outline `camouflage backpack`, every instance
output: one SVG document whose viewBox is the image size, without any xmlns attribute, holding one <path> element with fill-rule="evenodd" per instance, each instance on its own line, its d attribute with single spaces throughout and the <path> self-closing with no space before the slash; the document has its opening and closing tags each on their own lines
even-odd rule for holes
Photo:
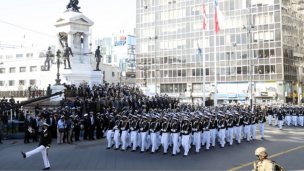
<svg viewBox="0 0 304 171">
<path fill-rule="evenodd" d="M 271 162 L 274 166 L 274 171 L 284 171 L 284 168 L 282 167 L 274 161 L 270 161 L 270 164 Z"/>
</svg>

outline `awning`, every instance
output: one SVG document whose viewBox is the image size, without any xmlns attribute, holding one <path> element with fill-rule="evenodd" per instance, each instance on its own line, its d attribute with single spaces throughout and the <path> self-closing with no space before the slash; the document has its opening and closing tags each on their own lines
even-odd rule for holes
<svg viewBox="0 0 304 171">
<path fill-rule="evenodd" d="M 244 98 L 224 98 L 218 97 L 217 100 L 235 100 L 244 101 L 246 99 Z"/>
</svg>

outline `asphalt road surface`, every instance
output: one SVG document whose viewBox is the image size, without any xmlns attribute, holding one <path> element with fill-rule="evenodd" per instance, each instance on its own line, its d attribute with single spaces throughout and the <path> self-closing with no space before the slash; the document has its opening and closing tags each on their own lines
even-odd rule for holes
<svg viewBox="0 0 304 171">
<path fill-rule="evenodd" d="M 215 147 L 206 152 L 203 146 L 199 154 L 195 154 L 195 149 L 193 146 L 187 157 L 182 157 L 183 149 L 181 146 L 181 154 L 171 157 L 172 148 L 168 148 L 168 155 L 163 155 L 163 151 L 162 147 L 156 154 L 150 154 L 150 152 L 140 153 L 140 150 L 133 152 L 129 149 L 125 151 L 111 149 L 107 151 L 107 140 L 104 138 L 99 140 L 89 141 L 86 140 L 77 142 L 72 145 L 67 144 L 57 145 L 56 140 L 54 138 L 52 146 L 49 150 L 49 158 L 51 166 L 51 170 L 232 170 L 253 170 L 252 162 L 256 159 L 254 152 L 257 147 L 265 147 L 269 153 L 270 159 L 275 161 L 287 170 L 304 170 L 304 128 L 291 126 L 290 127 L 284 126 L 282 131 L 276 126 L 266 126 L 265 127 L 265 139 L 261 139 L 259 130 L 257 125 L 257 131 L 256 140 L 248 142 L 242 140 L 241 144 L 234 143 L 232 147 L 226 144 L 225 148 Z M 39 153 L 29 158 L 25 159 L 21 156 L 21 151 L 27 152 L 37 147 L 38 143 L 23 144 L 23 140 L 4 140 L 0 147 L 0 170 L 40 170 L 44 168 L 42 157 Z"/>
</svg>

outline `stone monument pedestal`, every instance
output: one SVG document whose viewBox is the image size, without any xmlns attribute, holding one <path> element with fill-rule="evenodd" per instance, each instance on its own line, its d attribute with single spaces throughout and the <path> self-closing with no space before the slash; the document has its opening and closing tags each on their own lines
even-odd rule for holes
<svg viewBox="0 0 304 171">
<path fill-rule="evenodd" d="M 64 47 L 61 46 L 67 42 L 73 54 L 69 56 L 71 68 L 64 69 L 63 65 L 61 65 L 60 70 L 61 83 L 75 84 L 77 88 L 80 83 L 86 82 L 92 87 L 94 84 L 98 86 L 102 81 L 103 76 L 101 71 L 94 71 L 90 63 L 89 58 L 92 53 L 93 52 L 89 52 L 89 36 L 91 36 L 90 27 L 94 25 L 94 22 L 90 20 L 90 19 L 80 12 L 76 12 L 68 10 L 62 14 L 56 21 L 55 26 L 57 30 L 58 42 L 58 46 L 63 55 L 64 51 Z"/>
<path fill-rule="evenodd" d="M 148 87 L 141 87 L 140 89 L 142 90 L 143 94 L 147 95 L 145 96 L 150 96 L 150 88 Z"/>
<path fill-rule="evenodd" d="M 65 88 L 63 85 L 54 85 L 50 88 L 52 89 L 52 94 L 59 92 L 63 92 Z M 50 101 L 58 101 L 62 100 L 62 99 L 64 96 L 64 94 L 60 94 L 62 95 L 59 95 L 51 97 Z"/>
</svg>

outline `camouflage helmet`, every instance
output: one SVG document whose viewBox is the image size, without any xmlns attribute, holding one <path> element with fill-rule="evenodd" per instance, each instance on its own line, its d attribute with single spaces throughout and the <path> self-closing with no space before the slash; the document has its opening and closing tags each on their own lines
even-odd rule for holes
<svg viewBox="0 0 304 171">
<path fill-rule="evenodd" d="M 257 156 L 261 156 L 265 157 L 268 156 L 268 151 L 265 149 L 267 148 L 261 147 L 257 148 L 255 151 L 255 155 Z"/>
</svg>

